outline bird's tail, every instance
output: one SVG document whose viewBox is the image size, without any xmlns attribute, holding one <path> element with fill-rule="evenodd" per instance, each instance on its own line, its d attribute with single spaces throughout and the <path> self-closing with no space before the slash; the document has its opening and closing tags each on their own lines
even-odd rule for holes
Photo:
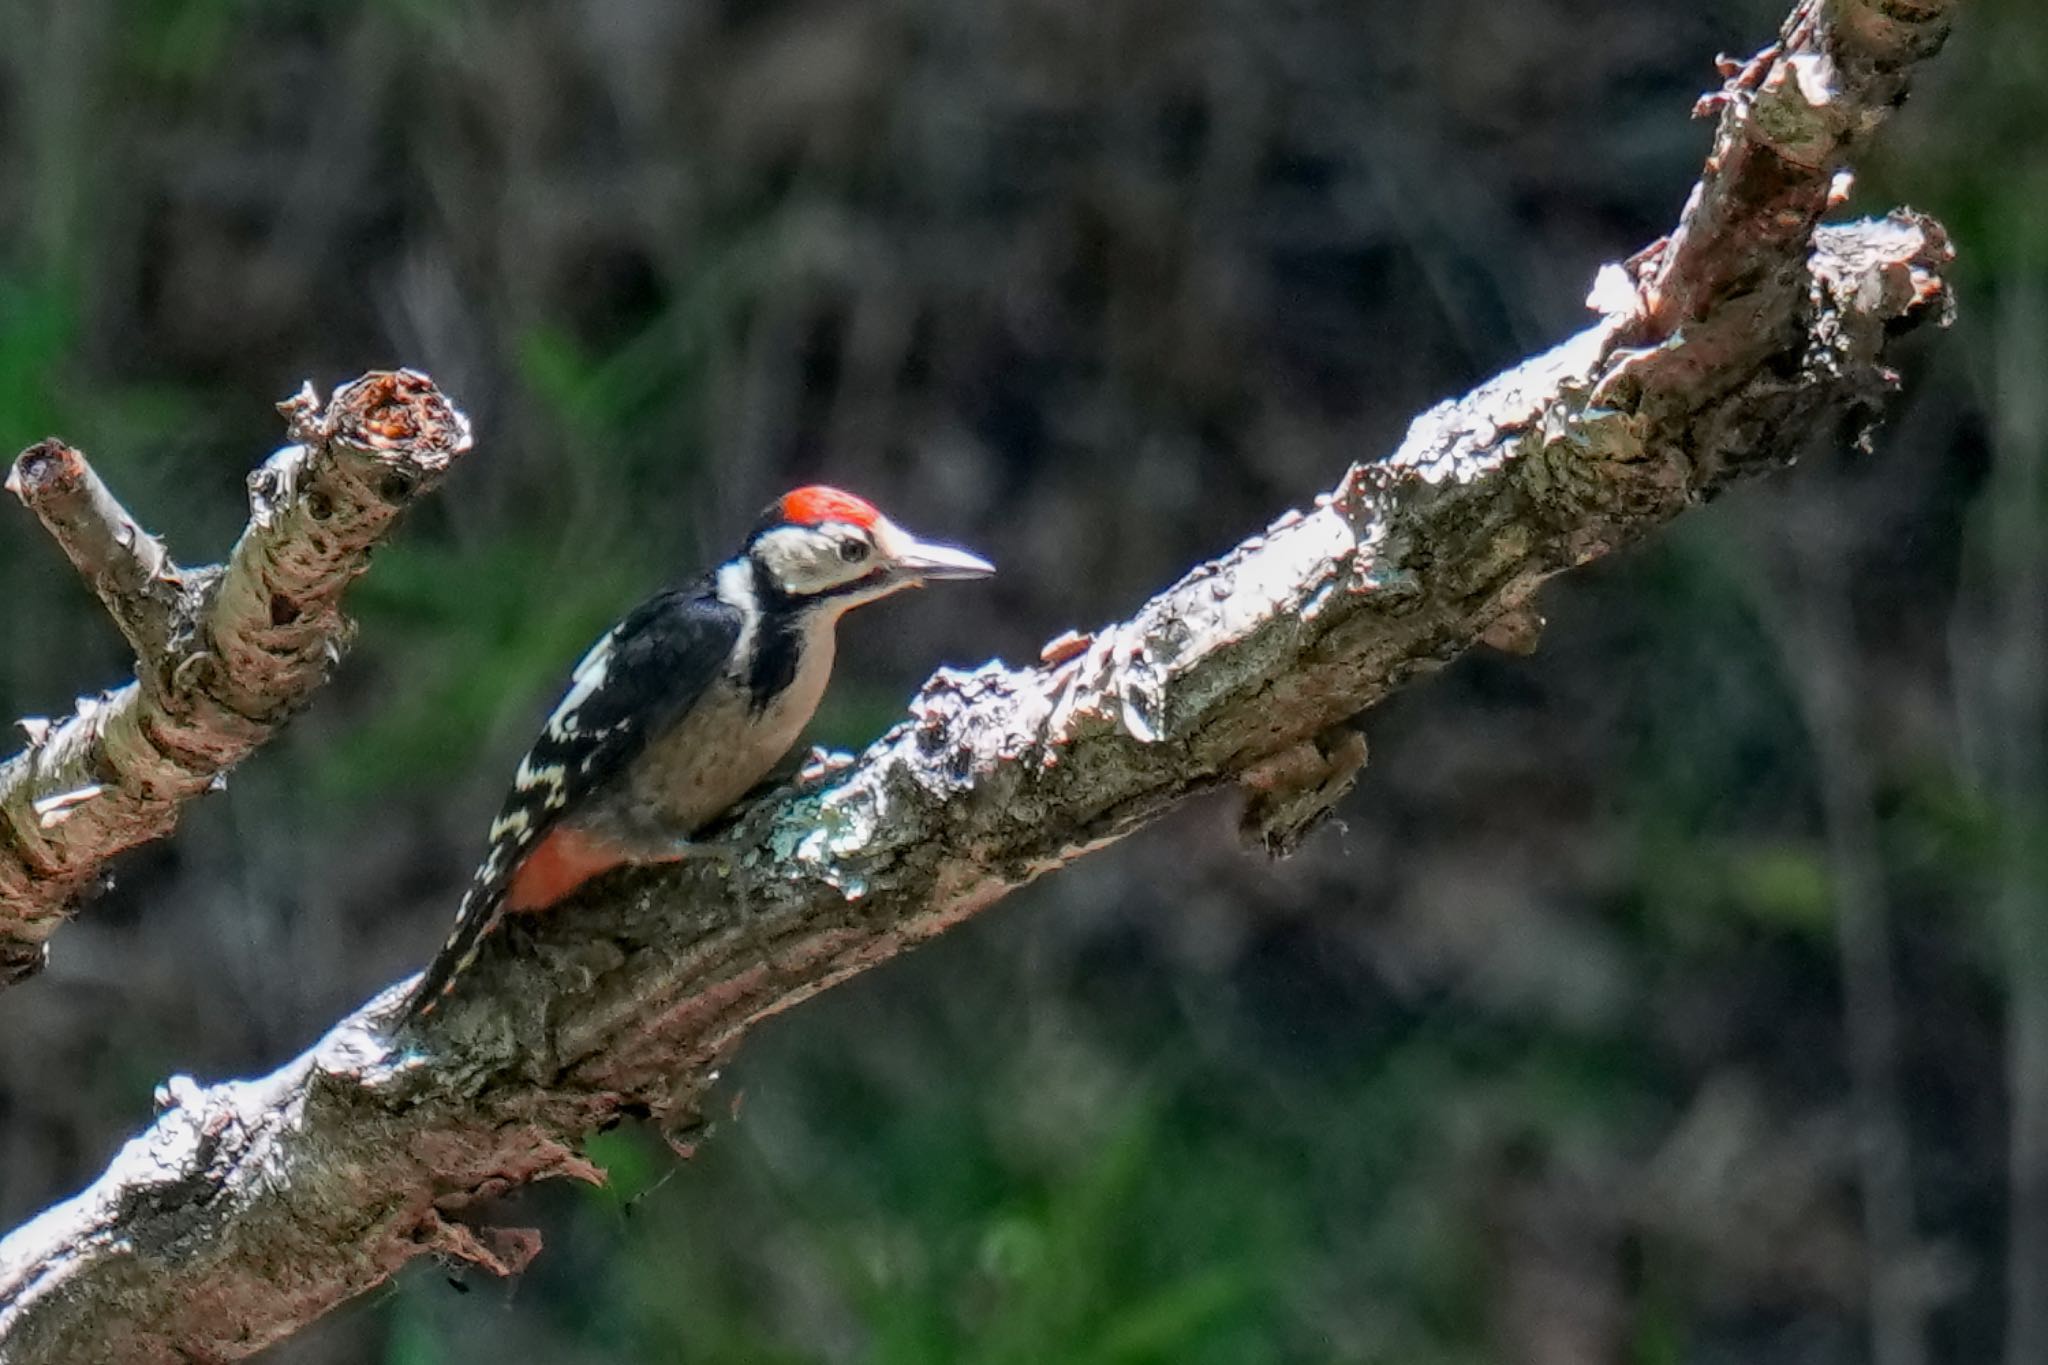
<svg viewBox="0 0 2048 1365">
<path fill-rule="evenodd" d="M 459 976 L 473 964 L 486 938 L 501 922 L 504 912 L 504 890 L 480 883 L 473 885 L 465 896 L 449 937 L 408 995 L 398 1018 L 400 1027 L 430 1014 L 454 986 Z"/>
</svg>

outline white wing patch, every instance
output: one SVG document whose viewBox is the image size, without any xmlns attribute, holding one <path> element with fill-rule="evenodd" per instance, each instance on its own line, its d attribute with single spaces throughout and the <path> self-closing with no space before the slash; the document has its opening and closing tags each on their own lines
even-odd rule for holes
<svg viewBox="0 0 2048 1365">
<path fill-rule="evenodd" d="M 495 819 L 489 829 L 487 837 L 488 843 L 493 846 L 511 837 L 523 838 L 531 825 L 530 817 L 525 809 L 513 809 L 505 812 Z"/>
<path fill-rule="evenodd" d="M 543 792 L 542 801 L 546 808 L 558 808 L 566 799 L 566 785 L 567 771 L 563 764 L 555 763 L 536 763 L 530 753 L 520 764 L 515 774 L 515 788 L 522 793 Z"/>
<path fill-rule="evenodd" d="M 615 629 L 600 639 L 576 666 L 571 677 L 571 686 L 551 714 L 544 728 L 545 737 L 556 740 L 566 740 L 578 735 L 582 728 L 577 713 L 583 705 L 604 683 L 610 664 L 612 647 L 617 633 Z"/>
</svg>

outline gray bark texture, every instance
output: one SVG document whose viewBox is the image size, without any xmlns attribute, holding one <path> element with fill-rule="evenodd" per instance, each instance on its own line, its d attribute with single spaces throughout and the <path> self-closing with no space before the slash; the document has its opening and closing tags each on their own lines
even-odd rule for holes
<svg viewBox="0 0 2048 1365">
<path fill-rule="evenodd" d="M 217 787 L 228 770 L 260 746 L 325 681 L 351 633 L 339 599 L 406 505 L 440 478 L 470 444 L 467 421 L 422 374 L 375 372 L 337 390 L 323 413 L 309 388 L 281 405 L 291 442 L 250 475 L 251 519 L 224 565 L 184 571 L 117 501 L 79 452 L 52 437 L 19 455 L 5 485 L 37 515 L 96 593 L 136 652 L 136 681 L 80 702 L 63 720 L 24 719 L 28 747 L 0 764 L 0 988 L 34 974 L 45 960 L 48 940 L 116 852 L 170 833 L 182 803 Z"/>
<path fill-rule="evenodd" d="M 0 1241 L 0 1359 L 13 1363 L 240 1359 L 431 1252 L 513 1272 L 539 1251 L 536 1234 L 460 1222 L 463 1209 L 541 1177 L 602 1178 L 576 1151 L 583 1134 L 623 1118 L 652 1117 L 682 1141 L 719 1066 L 751 1025 L 966 919 L 1011 891 L 1206 791 L 1244 787 L 1250 835 L 1285 850 L 1348 784 L 1365 754 L 1350 726 L 1361 711 L 1482 639 L 1526 649 L 1538 622 L 1528 599 L 1545 578 L 1627 545 L 1741 477 L 1786 465 L 1819 425 L 1861 431 L 1890 386 L 1881 348 L 1913 323 L 1948 319 L 1947 243 L 1938 225 L 1912 214 L 1821 228 L 1845 154 L 1903 95 L 1911 66 L 1940 46 L 1950 6 L 1940 0 L 1804 0 L 1776 43 L 1706 102 L 1720 126 L 1708 167 L 1675 235 L 1601 276 L 1595 327 L 1417 419 L 1398 451 L 1348 469 L 1328 493 L 1162 592 L 1123 623 L 1054 640 L 1037 666 L 939 673 L 913 698 L 907 718 L 825 783 L 775 795 L 738 816 L 734 834 L 749 851 L 736 866 L 683 865 L 604 878 L 513 948 L 494 943 L 447 1006 L 408 1035 L 389 1036 L 395 986 L 270 1077 L 203 1087 L 181 1076 L 161 1088 L 158 1118 L 93 1185 Z"/>
</svg>

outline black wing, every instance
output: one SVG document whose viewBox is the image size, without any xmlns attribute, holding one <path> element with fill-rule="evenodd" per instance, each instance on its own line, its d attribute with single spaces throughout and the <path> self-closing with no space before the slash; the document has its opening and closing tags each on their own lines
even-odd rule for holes
<svg viewBox="0 0 2048 1365">
<path fill-rule="evenodd" d="M 570 684 L 515 774 L 514 785 L 490 830 L 488 850 L 465 895 L 451 935 L 407 999 L 404 1020 L 426 1014 L 474 959 L 481 944 L 502 919 L 504 897 L 522 857 L 568 812 L 583 808 L 594 793 L 629 769 L 650 742 L 692 706 L 728 664 L 744 625 L 740 611 L 720 599 L 709 580 L 659 593 L 633 610 L 590 649 L 572 673 Z"/>
</svg>

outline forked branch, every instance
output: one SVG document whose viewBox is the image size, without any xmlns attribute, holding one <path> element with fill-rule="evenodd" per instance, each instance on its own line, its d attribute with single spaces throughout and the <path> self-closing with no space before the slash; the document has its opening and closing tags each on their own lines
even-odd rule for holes
<svg viewBox="0 0 2048 1365">
<path fill-rule="evenodd" d="M 291 441 L 250 476 L 251 520 L 224 565 L 185 571 L 115 498 L 80 452 L 52 437 L 21 453 L 5 483 L 40 519 L 101 600 L 136 654 L 136 680 L 116 690 L 80 700 L 69 718 L 22 720 L 29 746 L 0 765 L 0 987 L 38 970 L 50 936 L 113 854 L 170 832 L 182 803 L 209 790 L 265 740 L 325 680 L 347 643 L 350 626 L 340 609 L 341 594 L 406 505 L 440 478 L 471 443 L 466 420 L 422 374 L 374 373 L 336 391 L 323 413 L 310 387 L 282 405 Z"/>
</svg>

